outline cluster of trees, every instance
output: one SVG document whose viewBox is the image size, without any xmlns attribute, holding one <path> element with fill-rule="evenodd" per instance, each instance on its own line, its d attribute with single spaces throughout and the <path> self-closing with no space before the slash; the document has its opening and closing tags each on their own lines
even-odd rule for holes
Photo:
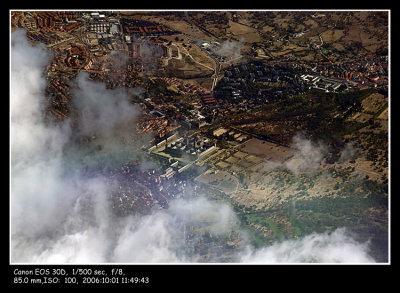
<svg viewBox="0 0 400 293">
<path fill-rule="evenodd" d="M 291 97 L 283 98 L 277 102 L 263 106 L 231 122 L 238 125 L 265 121 L 276 124 L 279 121 L 285 121 L 286 124 L 293 129 L 300 127 L 307 130 L 312 136 L 321 139 L 326 139 L 329 143 L 333 139 L 340 139 L 343 135 L 365 126 L 365 123 L 360 123 L 353 121 L 348 121 L 346 118 L 356 111 L 360 111 L 362 106 L 361 103 L 364 98 L 371 94 L 374 90 L 367 89 L 360 91 L 352 91 L 341 93 L 325 93 L 314 91 Z M 269 135 L 267 132 L 263 135 Z"/>
</svg>

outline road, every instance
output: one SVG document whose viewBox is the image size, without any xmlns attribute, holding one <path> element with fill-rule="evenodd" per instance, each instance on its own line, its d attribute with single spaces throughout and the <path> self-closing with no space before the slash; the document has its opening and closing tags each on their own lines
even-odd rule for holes
<svg viewBox="0 0 400 293">
<path fill-rule="evenodd" d="M 212 91 L 216 85 L 218 80 L 219 75 L 220 65 L 219 61 L 215 58 L 213 56 L 209 55 L 214 61 L 216 66 L 215 67 L 215 72 L 213 76 L 212 75 L 213 79 L 213 82 L 211 90 Z"/>
<path fill-rule="evenodd" d="M 269 142 L 282 146 L 289 147 L 288 145 L 281 143 L 281 142 L 266 138 L 259 136 L 253 133 L 248 132 L 242 129 L 237 128 L 233 126 L 228 126 L 232 129 L 241 133 L 243 133 L 252 136 L 254 138 L 265 141 Z"/>
<path fill-rule="evenodd" d="M 215 65 L 215 68 L 210 67 L 198 62 L 187 52 L 187 53 L 191 58 L 193 61 L 209 69 L 214 70 L 214 74 L 211 77 L 213 80 L 212 86 L 210 90 L 211 91 L 213 90 L 218 80 L 219 75 L 220 65 L 219 61 L 206 50 L 203 49 L 199 44 L 199 40 L 197 39 L 193 39 L 193 37 L 187 34 L 184 34 L 187 39 L 194 45 L 210 58 L 214 61 Z"/>
<path fill-rule="evenodd" d="M 190 38 L 194 45 L 195 45 L 204 53 L 210 58 L 214 61 L 215 65 L 215 68 L 210 68 L 213 69 L 214 69 L 214 73 L 211 78 L 213 78 L 213 83 L 211 88 L 211 92 L 213 90 L 218 80 L 220 67 L 220 62 L 212 55 L 206 50 L 205 50 L 194 41 Z"/>
<path fill-rule="evenodd" d="M 213 79 L 211 90 L 212 91 L 216 85 L 219 76 L 220 64 L 218 60 L 213 56 L 209 54 L 209 52 L 205 50 L 200 46 L 198 45 L 199 41 L 199 39 L 193 39 L 193 37 L 192 36 L 185 33 L 184 34 L 186 38 L 187 38 L 204 53 L 213 60 L 215 64 L 214 73 L 212 77 Z M 219 43 L 219 38 L 207 30 L 206 31 L 203 27 L 199 26 L 191 20 L 189 15 L 187 11 L 185 11 L 185 17 L 187 22 L 193 27 L 195 27 L 201 31 L 202 31 L 208 35 L 210 35 L 215 38 Z"/>
</svg>

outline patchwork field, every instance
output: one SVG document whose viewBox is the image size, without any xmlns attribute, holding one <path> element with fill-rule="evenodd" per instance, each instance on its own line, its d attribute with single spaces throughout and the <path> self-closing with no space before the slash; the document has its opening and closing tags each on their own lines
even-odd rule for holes
<svg viewBox="0 0 400 293">
<path fill-rule="evenodd" d="M 253 138 L 242 144 L 239 148 L 241 151 L 258 156 L 265 158 L 269 160 L 277 161 L 282 162 L 289 158 L 289 157 L 293 155 L 293 151 L 288 147 L 282 146 L 269 142 Z"/>
</svg>

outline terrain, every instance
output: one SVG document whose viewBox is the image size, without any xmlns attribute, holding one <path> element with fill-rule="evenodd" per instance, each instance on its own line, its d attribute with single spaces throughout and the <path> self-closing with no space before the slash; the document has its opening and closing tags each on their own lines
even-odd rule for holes
<svg viewBox="0 0 400 293">
<path fill-rule="evenodd" d="M 390 119 L 388 11 L 65 11 L 11 11 L 11 32 L 23 30 L 31 46 L 39 44 L 49 52 L 48 63 L 43 71 L 45 124 L 55 126 L 70 121 L 71 130 L 65 137 L 71 139 L 62 153 L 75 157 L 75 152 L 83 156 L 66 164 L 84 165 L 84 174 L 89 177 L 98 172 L 107 179 L 107 185 L 113 188 L 108 194 L 114 214 L 123 219 L 138 215 L 152 216 L 163 209 L 168 216 L 177 199 L 199 200 L 205 198 L 214 203 L 229 205 L 239 220 L 238 226 L 223 233 L 213 233 L 216 215 L 188 216 L 191 221 L 179 220 L 179 235 L 190 253 L 198 255 L 198 262 L 236 262 L 237 252 L 247 245 L 259 248 L 288 240 L 301 239 L 313 233 L 331 233 L 343 227 L 360 242 L 369 242 L 369 253 L 376 262 L 387 262 L 389 258 L 389 147 Z M 93 98 L 89 103 L 84 97 Z"/>
</svg>

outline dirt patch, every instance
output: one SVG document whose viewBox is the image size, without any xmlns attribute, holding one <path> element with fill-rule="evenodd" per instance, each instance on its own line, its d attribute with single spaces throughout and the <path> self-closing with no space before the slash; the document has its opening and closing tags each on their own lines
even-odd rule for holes
<svg viewBox="0 0 400 293">
<path fill-rule="evenodd" d="M 324 41 L 324 42 L 328 43 L 335 42 L 341 38 L 345 35 L 344 30 L 328 30 L 330 31 L 326 31 L 321 34 Z"/>
<path fill-rule="evenodd" d="M 233 164 L 237 162 L 239 159 L 233 156 L 230 157 L 225 160 L 225 161 Z"/>
<path fill-rule="evenodd" d="M 250 155 L 245 159 L 255 164 L 258 163 L 262 162 L 264 159 L 260 157 L 252 155 Z"/>
<path fill-rule="evenodd" d="M 233 192 L 237 190 L 239 186 L 239 183 L 237 178 L 228 172 L 227 171 L 215 170 L 208 170 L 196 178 L 195 180 L 202 183 L 209 185 L 210 187 L 218 189 L 224 192 Z"/>
<path fill-rule="evenodd" d="M 345 51 L 346 49 L 342 44 L 338 43 L 333 43 L 332 45 L 336 50 L 341 51 Z"/>
<path fill-rule="evenodd" d="M 240 147 L 241 151 L 257 156 L 264 158 L 270 159 L 275 161 L 282 162 L 289 158 L 289 157 L 293 155 L 293 150 L 287 147 L 278 145 L 273 143 L 253 138 L 246 142 Z"/>
<path fill-rule="evenodd" d="M 388 119 L 388 108 L 387 108 L 376 118 L 386 120 Z"/>
<path fill-rule="evenodd" d="M 243 152 L 237 151 L 239 152 L 234 153 L 233 156 L 237 158 L 241 158 L 240 159 L 245 157 L 249 154 L 247 154 Z"/>
<path fill-rule="evenodd" d="M 218 162 L 216 165 L 217 166 L 223 169 L 231 166 L 231 165 L 223 161 Z"/>
<path fill-rule="evenodd" d="M 359 112 L 355 114 L 351 119 L 351 120 L 361 123 L 367 122 L 369 120 L 373 117 L 373 115 Z"/>
<path fill-rule="evenodd" d="M 245 41 L 246 42 L 258 42 L 260 41 L 260 37 L 256 29 L 253 28 L 236 22 L 229 21 L 229 26 L 227 29 L 227 35 L 231 35 L 235 37 L 236 39 Z"/>
<path fill-rule="evenodd" d="M 247 160 L 247 158 L 242 160 L 237 164 L 241 167 L 245 169 L 247 169 L 252 166 L 254 165 L 254 163 L 250 161 Z"/>
<path fill-rule="evenodd" d="M 383 95 L 378 93 L 374 93 L 369 96 L 362 101 L 362 107 L 363 111 L 368 112 L 375 113 L 381 109 L 388 101 L 387 97 L 383 96 Z"/>
<path fill-rule="evenodd" d="M 166 67 L 166 71 L 171 74 L 179 78 L 185 79 L 190 78 L 196 78 L 210 76 L 214 73 L 214 71 L 204 67 L 198 63 L 194 62 L 188 55 L 184 55 L 181 59 L 173 59 L 169 60 L 168 65 Z"/>
</svg>

